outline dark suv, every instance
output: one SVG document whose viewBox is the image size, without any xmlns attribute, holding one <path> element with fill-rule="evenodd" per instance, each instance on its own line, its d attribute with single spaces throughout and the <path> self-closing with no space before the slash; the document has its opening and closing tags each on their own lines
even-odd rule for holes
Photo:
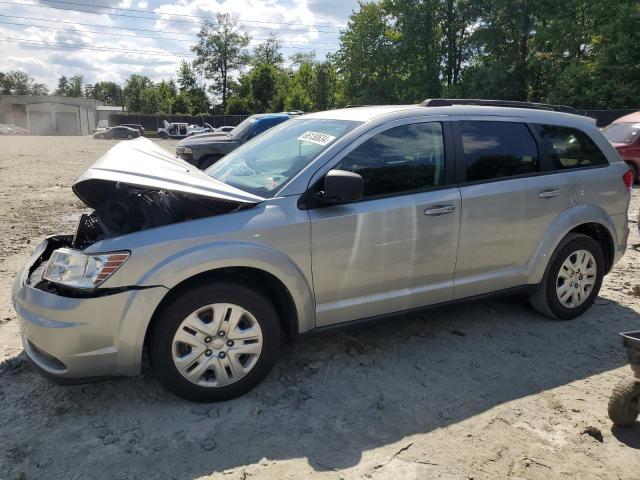
<svg viewBox="0 0 640 480">
<path fill-rule="evenodd" d="M 186 138 L 179 142 L 176 151 L 176 155 L 191 164 L 203 170 L 207 168 L 242 144 L 274 126 L 287 120 L 293 115 L 290 113 L 270 113 L 266 114 L 257 114 L 250 116 L 229 132 L 215 132 L 196 135 Z"/>
</svg>

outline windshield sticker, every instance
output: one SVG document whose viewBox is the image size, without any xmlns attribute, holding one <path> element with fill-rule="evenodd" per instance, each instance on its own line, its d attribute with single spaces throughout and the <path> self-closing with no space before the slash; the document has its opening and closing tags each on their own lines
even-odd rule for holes
<svg viewBox="0 0 640 480">
<path fill-rule="evenodd" d="M 298 140 L 312 143 L 324 146 L 333 141 L 336 137 L 334 136 L 318 132 L 311 131 L 307 131 L 299 137 L 298 136 Z"/>
</svg>

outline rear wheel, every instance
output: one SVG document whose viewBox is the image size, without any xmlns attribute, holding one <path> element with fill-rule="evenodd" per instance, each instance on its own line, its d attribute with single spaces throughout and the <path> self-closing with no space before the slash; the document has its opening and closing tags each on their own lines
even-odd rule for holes
<svg viewBox="0 0 640 480">
<path fill-rule="evenodd" d="M 600 245 L 590 237 L 580 234 L 569 234 L 557 247 L 544 275 L 542 283 L 530 299 L 532 305 L 540 312 L 552 318 L 564 320 L 572 319 L 580 315 L 589 308 L 597 296 L 601 286 L 604 273 L 604 259 Z"/>
<path fill-rule="evenodd" d="M 280 345 L 280 326 L 274 306 L 260 292 L 238 283 L 215 283 L 187 291 L 171 303 L 162 313 L 152 333 L 150 344 L 150 353 L 153 367 L 163 385 L 175 394 L 193 401 L 204 402 L 225 400 L 239 396 L 249 391 L 264 379 L 275 363 Z"/>
</svg>

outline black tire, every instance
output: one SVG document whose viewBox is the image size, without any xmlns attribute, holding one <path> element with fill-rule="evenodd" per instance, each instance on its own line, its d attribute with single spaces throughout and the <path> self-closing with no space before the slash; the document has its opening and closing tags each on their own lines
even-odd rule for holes
<svg viewBox="0 0 640 480">
<path fill-rule="evenodd" d="M 164 132 L 160 132 L 159 135 L 160 138 L 163 139 L 168 139 L 168 134 Z"/>
<path fill-rule="evenodd" d="M 205 170 L 222 158 L 220 154 L 215 156 L 208 156 L 203 159 L 200 163 L 199 168 L 201 170 Z"/>
<path fill-rule="evenodd" d="M 633 379 L 625 379 L 616 385 L 609 400 L 608 409 L 608 414 L 615 426 L 624 427 L 632 425 L 637 419 L 640 412 L 640 381 Z"/>
<path fill-rule="evenodd" d="M 582 234 L 569 234 L 559 244 L 551 258 L 541 284 L 530 298 L 531 305 L 541 313 L 553 319 L 562 320 L 569 320 L 575 318 L 585 312 L 592 304 L 599 293 L 604 275 L 604 257 L 600 245 L 590 237 Z M 585 301 L 581 304 L 573 308 L 568 308 L 561 304 L 556 292 L 556 283 L 559 271 L 563 263 L 576 250 L 586 250 L 594 257 L 597 269 L 595 282 Z"/>
<path fill-rule="evenodd" d="M 132 135 L 130 134 L 128 134 L 127 137 L 127 139 L 130 139 L 128 140 L 132 139 Z"/>
<path fill-rule="evenodd" d="M 162 384 L 176 395 L 195 402 L 212 402 L 226 400 L 243 395 L 255 387 L 266 377 L 276 361 L 281 343 L 281 329 L 276 311 L 272 304 L 260 291 L 240 283 L 228 282 L 216 282 L 185 291 L 173 300 L 161 313 L 151 333 L 150 342 L 150 354 L 152 367 Z M 259 324 L 262 331 L 263 341 L 262 349 L 255 365 L 246 375 L 235 382 L 225 386 L 209 387 L 197 385 L 184 378 L 175 366 L 172 356 L 172 342 L 176 331 L 184 319 L 199 308 L 213 303 L 231 303 L 242 307 L 251 313 Z"/>
</svg>

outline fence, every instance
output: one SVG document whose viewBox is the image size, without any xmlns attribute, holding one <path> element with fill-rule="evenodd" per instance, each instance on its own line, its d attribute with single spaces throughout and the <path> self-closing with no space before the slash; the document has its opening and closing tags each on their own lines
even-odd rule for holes
<svg viewBox="0 0 640 480">
<path fill-rule="evenodd" d="M 143 126 L 147 131 L 156 131 L 163 126 L 163 121 L 165 120 L 170 123 L 175 122 L 193 124 L 203 126 L 208 123 L 214 127 L 229 126 L 236 126 L 243 120 L 249 116 L 245 115 L 206 115 L 202 116 L 182 115 L 147 115 L 131 113 L 112 113 L 109 117 L 109 126 L 115 126 L 123 124 L 138 124 Z"/>
</svg>

